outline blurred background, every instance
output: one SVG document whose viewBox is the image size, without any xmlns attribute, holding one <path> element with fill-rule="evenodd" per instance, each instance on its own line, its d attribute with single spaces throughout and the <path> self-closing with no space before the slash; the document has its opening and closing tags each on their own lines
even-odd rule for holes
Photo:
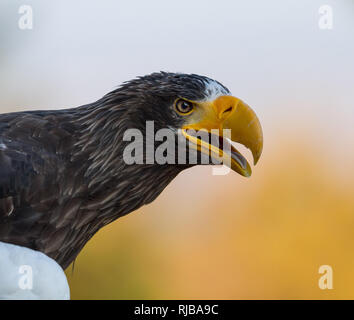
<svg viewBox="0 0 354 320">
<path fill-rule="evenodd" d="M 152 204 L 120 219 L 101 230 L 86 246 L 76 261 L 74 271 L 69 266 L 67 273 L 73 299 L 323 299 L 354 299 L 354 141 L 354 0 L 311 0 L 187 1 L 169 2 L 161 0 L 139 1 L 0 0 L 0 112 L 36 109 L 55 109 L 79 106 L 96 100 L 125 80 L 159 70 L 202 74 L 219 80 L 257 112 L 263 126 L 265 143 L 263 155 L 251 178 L 246 179 L 232 172 L 225 176 L 213 176 L 211 167 L 195 167 L 180 174 Z M 333 290 L 321 290 L 318 285 L 320 265 L 330 265 L 333 269 Z M 29 4 L 33 11 L 33 30 L 19 29 L 19 7 Z M 319 28 L 319 7 L 329 5 L 333 12 L 333 30 L 324 30 Z"/>
</svg>

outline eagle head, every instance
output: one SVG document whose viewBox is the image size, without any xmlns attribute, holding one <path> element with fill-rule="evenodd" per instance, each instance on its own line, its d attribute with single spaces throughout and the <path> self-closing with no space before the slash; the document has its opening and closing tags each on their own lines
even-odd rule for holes
<svg viewBox="0 0 354 320">
<path fill-rule="evenodd" d="M 120 128 L 119 138 L 124 140 L 125 153 L 121 154 L 128 164 L 148 164 L 173 165 L 182 168 L 197 164 L 208 164 L 223 163 L 243 176 L 249 177 L 251 173 L 251 168 L 245 157 L 233 146 L 232 141 L 243 145 L 251 150 L 255 165 L 259 159 L 262 151 L 263 141 L 261 125 L 255 113 L 248 105 L 238 98 L 234 97 L 229 90 L 219 82 L 204 76 L 189 74 L 159 72 L 137 78 L 125 83 L 120 87 L 103 97 L 98 103 L 116 112 L 116 128 Z M 140 130 L 135 136 L 134 131 L 129 133 L 129 129 Z"/>
</svg>

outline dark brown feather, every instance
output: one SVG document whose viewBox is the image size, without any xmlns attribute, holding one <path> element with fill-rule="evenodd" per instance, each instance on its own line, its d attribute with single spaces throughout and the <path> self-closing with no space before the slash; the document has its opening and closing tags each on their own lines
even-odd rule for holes
<svg viewBox="0 0 354 320">
<path fill-rule="evenodd" d="M 53 258 L 64 268 L 68 267 L 91 237 L 102 227 L 120 217 L 154 200 L 176 175 L 188 165 L 127 165 L 123 160 L 122 154 L 126 143 L 122 140 L 125 129 L 138 128 L 144 133 L 146 120 L 155 120 L 155 130 L 167 127 L 179 128 L 184 123 L 173 111 L 171 107 L 173 101 L 178 97 L 184 97 L 190 99 L 203 99 L 206 78 L 201 76 L 166 73 L 157 73 L 128 82 L 92 104 L 66 110 L 21 112 L 0 115 L 0 240 L 24 246 L 41 251 Z"/>
</svg>

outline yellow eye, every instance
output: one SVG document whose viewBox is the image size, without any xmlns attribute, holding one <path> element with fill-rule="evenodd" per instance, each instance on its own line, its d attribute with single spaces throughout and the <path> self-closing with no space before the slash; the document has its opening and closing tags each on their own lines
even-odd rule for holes
<svg viewBox="0 0 354 320">
<path fill-rule="evenodd" d="M 188 114 L 192 111 L 194 107 L 193 103 L 183 99 L 180 99 L 176 101 L 175 105 L 176 111 L 180 114 L 184 115 Z"/>
</svg>

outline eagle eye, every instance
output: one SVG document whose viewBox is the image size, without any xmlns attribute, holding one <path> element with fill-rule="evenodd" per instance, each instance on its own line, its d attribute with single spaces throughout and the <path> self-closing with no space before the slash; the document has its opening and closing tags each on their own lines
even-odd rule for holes
<svg viewBox="0 0 354 320">
<path fill-rule="evenodd" d="M 175 108 L 178 113 L 184 115 L 188 114 L 193 110 L 194 106 L 192 102 L 182 99 L 178 99 L 175 103 Z"/>
</svg>

